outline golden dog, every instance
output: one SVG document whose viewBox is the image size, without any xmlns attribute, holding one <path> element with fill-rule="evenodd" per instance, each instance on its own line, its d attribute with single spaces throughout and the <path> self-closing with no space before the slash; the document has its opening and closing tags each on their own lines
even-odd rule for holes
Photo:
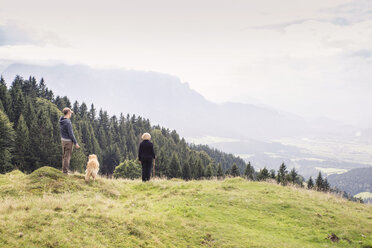
<svg viewBox="0 0 372 248">
<path fill-rule="evenodd" d="M 95 154 L 91 154 L 90 156 L 89 154 L 89 160 L 87 164 L 86 172 L 85 181 L 89 181 L 91 176 L 92 178 L 93 176 L 93 180 L 95 180 L 99 170 L 99 163 L 96 155 Z"/>
</svg>

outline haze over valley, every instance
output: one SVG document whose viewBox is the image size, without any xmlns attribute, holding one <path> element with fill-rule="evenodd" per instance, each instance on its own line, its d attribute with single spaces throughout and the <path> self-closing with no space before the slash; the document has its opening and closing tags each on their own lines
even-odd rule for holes
<svg viewBox="0 0 372 248">
<path fill-rule="evenodd" d="M 206 144 L 223 151 L 235 154 L 252 163 L 257 169 L 265 167 L 277 170 L 281 163 L 285 162 L 289 168 L 295 167 L 306 179 L 310 176 L 315 177 L 319 171 L 326 175 L 337 173 L 343 173 L 352 169 L 372 166 L 372 129 L 365 128 L 349 125 L 323 117 L 311 121 L 296 114 L 276 109 L 269 105 L 245 104 L 236 102 L 216 103 L 208 100 L 190 87 L 188 83 L 182 82 L 179 78 L 162 73 L 119 69 L 96 69 L 83 65 L 71 65 L 61 64 L 50 66 L 35 65 L 14 63 L 6 66 L 2 73 L 7 82 L 11 82 L 17 74 L 27 78 L 32 75 L 38 79 L 43 78 L 56 95 L 69 95 L 72 101 L 84 102 L 89 105 L 93 102 L 96 107 L 109 110 L 110 114 L 130 113 L 142 116 L 151 120 L 153 124 L 159 124 L 178 131 L 188 142 L 198 144 Z"/>
</svg>

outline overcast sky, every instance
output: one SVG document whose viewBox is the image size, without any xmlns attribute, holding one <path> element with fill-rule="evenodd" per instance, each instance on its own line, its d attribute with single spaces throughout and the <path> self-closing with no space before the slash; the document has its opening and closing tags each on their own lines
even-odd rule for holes
<svg viewBox="0 0 372 248">
<path fill-rule="evenodd" d="M 50 64 L 55 62 L 82 63 L 97 67 L 120 67 L 128 69 L 151 70 L 175 75 L 210 100 L 217 102 L 234 101 L 265 104 L 299 114 L 305 117 L 325 116 L 350 123 L 367 125 L 372 123 L 372 0 L 351 1 L 347 0 L 246 0 L 242 1 L 188 0 L 126 1 L 122 0 L 88 1 L 65 0 L 61 1 L 39 0 L 28 1 L 0 0 L 0 60 Z"/>
</svg>

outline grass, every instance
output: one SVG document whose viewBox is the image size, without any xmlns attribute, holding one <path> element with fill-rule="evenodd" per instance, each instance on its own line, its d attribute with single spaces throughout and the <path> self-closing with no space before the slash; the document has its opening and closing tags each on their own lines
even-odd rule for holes
<svg viewBox="0 0 372 248">
<path fill-rule="evenodd" d="M 83 175 L 78 174 L 66 176 L 51 167 L 44 167 L 28 175 L 16 171 L 0 176 L 0 247 L 193 247 L 372 247 L 372 206 L 347 201 L 334 195 L 262 182 L 252 182 L 239 178 L 204 181 L 163 180 L 159 179 L 146 183 L 135 180 L 111 180 L 100 178 L 95 182 L 84 183 Z M 340 239 L 339 243 L 334 243 L 326 237 L 334 232 Z"/>
</svg>

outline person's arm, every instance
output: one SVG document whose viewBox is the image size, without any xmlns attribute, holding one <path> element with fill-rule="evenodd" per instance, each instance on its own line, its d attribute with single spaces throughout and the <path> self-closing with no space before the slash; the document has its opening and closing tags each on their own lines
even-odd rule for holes
<svg viewBox="0 0 372 248">
<path fill-rule="evenodd" d="M 68 127 L 68 131 L 70 139 L 72 140 L 74 144 L 78 146 L 78 144 L 73 132 L 72 125 L 71 121 L 70 120 Z"/>
<path fill-rule="evenodd" d="M 138 154 L 138 159 L 141 164 L 141 160 L 142 146 L 142 142 L 139 147 Z"/>
</svg>

